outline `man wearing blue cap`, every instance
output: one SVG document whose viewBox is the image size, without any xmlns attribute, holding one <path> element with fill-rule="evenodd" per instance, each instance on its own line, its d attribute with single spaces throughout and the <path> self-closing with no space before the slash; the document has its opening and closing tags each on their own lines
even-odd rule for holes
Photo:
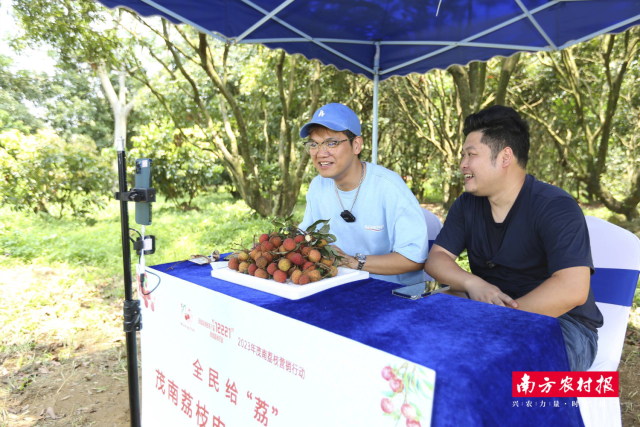
<svg viewBox="0 0 640 427">
<path fill-rule="evenodd" d="M 337 237 L 338 252 L 344 257 L 343 264 L 351 268 L 368 271 L 371 277 L 406 285 L 414 284 L 424 280 L 422 269 L 427 256 L 428 248 L 426 223 L 419 203 L 398 174 L 380 166 L 360 161 L 359 156 L 363 143 L 360 121 L 355 113 L 345 105 L 333 103 L 324 106 L 316 111 L 311 121 L 301 128 L 300 136 L 305 139 L 304 145 L 319 173 L 312 181 L 309 187 L 305 215 L 300 227 L 304 229 L 318 220 L 330 219 L 331 233 Z"/>
</svg>

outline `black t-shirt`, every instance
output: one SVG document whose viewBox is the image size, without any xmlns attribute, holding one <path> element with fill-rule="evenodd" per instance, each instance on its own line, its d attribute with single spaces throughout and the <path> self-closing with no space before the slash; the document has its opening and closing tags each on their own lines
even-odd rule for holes
<svg viewBox="0 0 640 427">
<path fill-rule="evenodd" d="M 487 218 L 485 203 L 489 205 L 488 198 L 463 193 L 453 204 L 435 243 L 457 256 L 466 248 L 472 273 L 501 289 L 504 293 L 515 299 L 524 296 L 546 280 L 557 271 L 571 267 L 586 266 L 593 270 L 589 236 L 584 215 L 573 198 L 563 190 L 537 180 L 532 175 L 528 175 L 514 205 L 502 224 L 495 229 L 491 229 L 495 223 L 489 209 Z M 569 311 L 570 315 L 593 331 L 603 325 L 602 315 L 596 305 L 591 288 L 586 303 Z M 499 240 L 501 244 L 492 244 Z"/>
<path fill-rule="evenodd" d="M 515 201 L 502 223 L 496 223 L 493 217 L 489 200 L 485 197 L 482 204 L 484 218 L 491 256 L 497 253 L 501 245 L 512 217 L 518 209 L 523 193 L 521 191 Z"/>
</svg>

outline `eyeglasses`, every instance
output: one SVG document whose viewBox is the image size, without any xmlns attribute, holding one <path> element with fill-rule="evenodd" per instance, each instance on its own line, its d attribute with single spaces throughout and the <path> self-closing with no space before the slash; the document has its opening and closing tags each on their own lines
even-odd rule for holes
<svg viewBox="0 0 640 427">
<path fill-rule="evenodd" d="M 326 140 L 321 143 L 318 143 L 312 140 L 303 142 L 305 149 L 309 154 L 313 156 L 317 155 L 321 147 L 323 147 L 324 151 L 330 154 L 334 154 L 339 144 L 350 140 L 349 138 L 337 141 L 330 139 Z"/>
</svg>

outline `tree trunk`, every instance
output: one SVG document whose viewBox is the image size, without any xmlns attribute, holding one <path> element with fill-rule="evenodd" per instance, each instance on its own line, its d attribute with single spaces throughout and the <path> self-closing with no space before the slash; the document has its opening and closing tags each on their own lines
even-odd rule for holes
<svg viewBox="0 0 640 427">
<path fill-rule="evenodd" d="M 126 104 L 126 95 L 127 91 L 125 82 L 126 78 L 126 71 L 123 69 L 119 71 L 119 93 L 117 96 L 109 77 L 105 64 L 92 64 L 92 67 L 96 72 L 100 80 L 104 92 L 111 106 L 114 117 L 114 147 L 117 147 L 119 140 L 126 142 L 127 126 L 127 119 L 135 104 L 135 99 Z"/>
<path fill-rule="evenodd" d="M 494 105 L 506 105 L 505 102 L 507 92 L 508 84 L 512 75 L 515 70 L 521 56 L 520 52 L 507 58 L 503 58 L 501 68 L 500 76 L 498 86 L 495 97 Z"/>
</svg>

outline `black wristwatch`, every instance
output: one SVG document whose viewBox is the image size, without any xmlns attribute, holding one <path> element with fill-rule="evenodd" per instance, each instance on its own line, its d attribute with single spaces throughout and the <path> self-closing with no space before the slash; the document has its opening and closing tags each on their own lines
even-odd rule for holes
<svg viewBox="0 0 640 427">
<path fill-rule="evenodd" d="M 354 257 L 358 262 L 358 265 L 357 270 L 362 270 L 363 267 L 366 261 L 366 255 L 364 255 L 360 253 L 356 253 Z"/>
</svg>

